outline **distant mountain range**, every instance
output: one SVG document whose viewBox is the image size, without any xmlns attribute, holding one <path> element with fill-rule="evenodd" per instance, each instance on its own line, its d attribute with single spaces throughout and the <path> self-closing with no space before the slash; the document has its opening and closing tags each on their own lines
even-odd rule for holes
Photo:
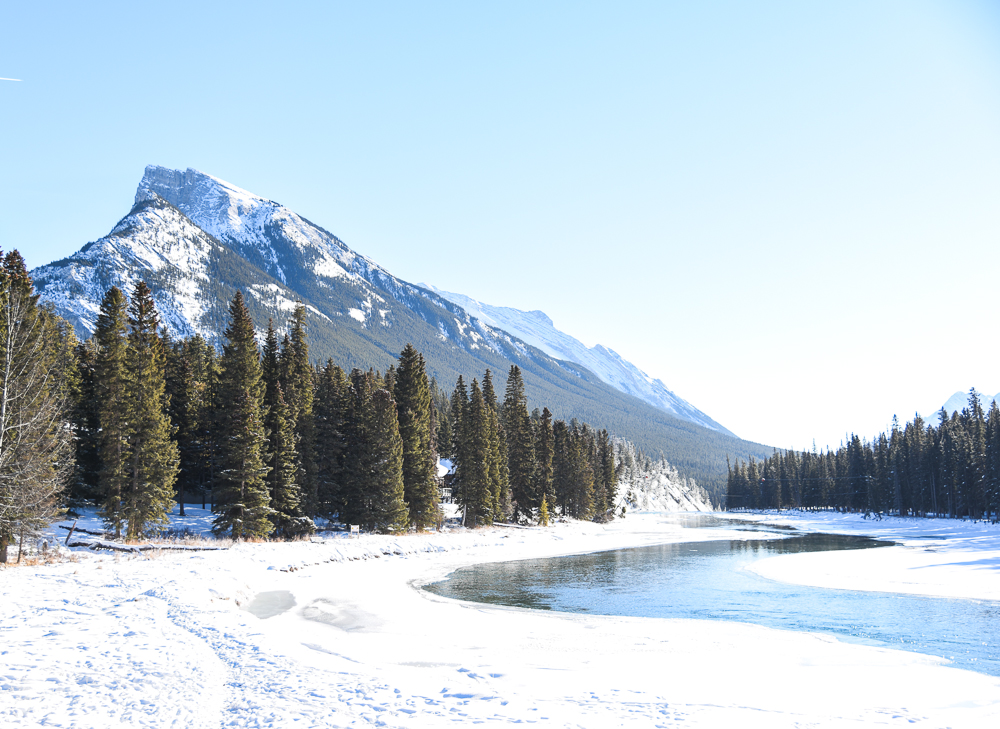
<svg viewBox="0 0 1000 729">
<path fill-rule="evenodd" d="M 662 454 L 686 476 L 694 478 L 716 495 L 724 486 L 726 457 L 768 456 L 772 449 L 735 438 L 721 426 L 604 347 L 586 357 L 587 348 L 548 325 L 531 330 L 480 307 L 471 312 L 435 291 L 402 281 L 371 260 L 350 249 L 334 235 L 284 207 L 201 172 L 149 166 L 138 187 L 134 206 L 103 238 L 85 245 L 76 254 L 31 271 L 38 291 L 84 338 L 92 334 L 103 295 L 113 284 L 130 294 L 138 279 L 148 282 L 165 325 L 175 337 L 199 333 L 217 346 L 228 323 L 228 304 L 237 290 L 243 291 L 259 332 L 271 317 L 280 332 L 298 300 L 307 307 L 311 355 L 320 360 L 331 358 L 342 367 L 385 370 L 409 341 L 426 356 L 429 372 L 450 392 L 459 374 L 470 380 L 491 368 L 501 398 L 509 366 L 516 363 L 523 372 L 530 407 L 548 405 L 557 418 L 574 417 L 632 441 L 652 455 Z M 554 355 L 557 344 L 566 348 L 563 358 Z"/>
<path fill-rule="evenodd" d="M 733 434 L 704 413 L 666 388 L 661 380 L 653 378 L 609 348 L 599 344 L 589 348 L 573 337 L 557 329 L 546 313 L 536 310 L 527 312 L 512 308 L 489 305 L 461 294 L 443 291 L 431 285 L 419 284 L 461 307 L 481 321 L 509 332 L 553 357 L 582 365 L 595 374 L 603 381 L 622 392 L 635 396 L 682 419 L 722 433 Z"/>
</svg>

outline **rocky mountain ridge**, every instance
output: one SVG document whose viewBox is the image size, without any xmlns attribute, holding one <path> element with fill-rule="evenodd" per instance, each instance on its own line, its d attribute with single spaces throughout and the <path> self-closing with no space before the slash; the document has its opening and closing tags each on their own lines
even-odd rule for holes
<svg viewBox="0 0 1000 729">
<path fill-rule="evenodd" d="M 557 329 L 549 316 L 538 310 L 526 312 L 514 308 L 489 305 L 462 294 L 444 291 L 428 284 L 420 284 L 461 307 L 478 319 L 508 332 L 554 357 L 579 364 L 596 374 L 602 381 L 623 392 L 637 397 L 682 419 L 707 428 L 732 435 L 729 431 L 710 417 L 668 389 L 661 380 L 653 378 L 611 349 L 600 344 L 589 347 L 570 335 Z"/>
</svg>

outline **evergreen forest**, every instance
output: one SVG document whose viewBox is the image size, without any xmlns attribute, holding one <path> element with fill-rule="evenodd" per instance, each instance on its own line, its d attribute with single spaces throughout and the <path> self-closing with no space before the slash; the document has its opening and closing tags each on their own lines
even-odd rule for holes
<svg viewBox="0 0 1000 729">
<path fill-rule="evenodd" d="M 775 451 L 770 458 L 739 460 L 729 467 L 726 504 L 728 510 L 799 508 L 863 512 L 867 515 L 936 516 L 1000 521 L 1000 410 L 994 402 L 985 412 L 977 392 L 972 389 L 966 407 L 949 415 L 944 408 L 938 413 L 939 425 L 926 424 L 919 415 L 902 427 L 895 418 L 890 431 L 869 442 L 853 435 L 837 451 L 815 452 Z"/>
<path fill-rule="evenodd" d="M 473 527 L 499 522 L 543 523 L 559 515 L 606 521 L 622 508 L 616 489 L 616 444 L 606 430 L 553 418 L 548 406 L 529 413 L 522 372 L 512 365 L 501 398 L 489 369 L 468 382 L 461 374 L 450 393 L 429 377 L 423 355 L 408 343 L 385 371 L 340 368 L 331 358 L 321 364 L 310 359 L 306 307 L 297 305 L 288 320 L 258 328 L 240 291 L 230 300 L 220 352 L 199 335 L 173 340 L 160 320 L 149 287 L 140 280 L 129 293 L 112 285 L 104 295 L 93 335 L 80 343 L 69 325 L 40 303 L 17 251 L 4 256 L 0 294 L 0 378 L 0 562 L 7 561 L 7 548 L 37 531 L 63 510 L 93 503 L 113 536 L 133 540 L 161 533 L 175 504 L 199 502 L 212 509 L 216 534 L 235 540 L 300 537 L 318 530 L 354 525 L 371 532 L 433 529 L 443 523 L 442 499 L 455 502 L 463 524 Z M 618 442 L 617 458 L 631 458 L 632 444 Z M 450 467 L 442 478 L 438 473 L 439 457 Z"/>
</svg>

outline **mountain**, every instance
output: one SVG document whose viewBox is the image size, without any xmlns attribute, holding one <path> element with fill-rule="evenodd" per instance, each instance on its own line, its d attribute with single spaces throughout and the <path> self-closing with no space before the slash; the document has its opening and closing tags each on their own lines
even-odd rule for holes
<svg viewBox="0 0 1000 729">
<path fill-rule="evenodd" d="M 951 396 L 942 406 L 947 413 L 951 416 L 956 412 L 960 412 L 969 405 L 969 392 L 958 391 Z M 1000 406 L 1000 392 L 996 395 L 992 396 L 985 395 L 981 393 L 977 393 L 984 412 L 988 412 L 991 405 L 995 400 Z M 938 427 L 940 419 L 939 415 L 941 408 L 929 414 L 921 414 L 921 417 L 928 423 Z"/>
<path fill-rule="evenodd" d="M 71 256 L 31 271 L 39 295 L 74 325 L 81 338 L 92 334 L 103 295 L 114 284 L 129 293 L 138 279 L 147 281 L 167 329 L 176 337 L 199 333 L 218 346 L 228 322 L 228 304 L 237 290 L 242 290 L 259 332 L 271 317 L 280 333 L 297 300 L 307 307 L 311 356 L 324 362 L 329 357 L 344 368 L 387 369 L 408 342 L 424 354 L 430 374 L 449 392 L 460 374 L 470 381 L 490 368 L 501 398 L 510 365 L 517 364 L 522 370 L 530 407 L 548 406 L 557 418 L 574 417 L 637 443 L 650 455 L 664 454 L 684 476 L 694 478 L 716 495 L 725 486 L 725 457 L 762 458 L 772 449 L 688 422 L 612 387 L 581 364 L 560 359 L 479 318 L 433 291 L 402 281 L 371 260 L 350 249 L 334 235 L 283 206 L 196 170 L 178 171 L 150 165 L 138 186 L 134 206 L 107 236 L 90 243 Z"/>
<path fill-rule="evenodd" d="M 443 291 L 431 285 L 419 284 L 461 307 L 471 315 L 488 324 L 503 329 L 555 358 L 580 364 L 595 374 L 605 383 L 624 393 L 634 396 L 681 419 L 721 433 L 733 434 L 708 416 L 666 388 L 661 380 L 653 378 L 609 348 L 599 344 L 589 348 L 573 337 L 557 329 L 546 313 L 536 310 L 527 312 L 512 308 L 489 305 L 461 294 Z"/>
</svg>

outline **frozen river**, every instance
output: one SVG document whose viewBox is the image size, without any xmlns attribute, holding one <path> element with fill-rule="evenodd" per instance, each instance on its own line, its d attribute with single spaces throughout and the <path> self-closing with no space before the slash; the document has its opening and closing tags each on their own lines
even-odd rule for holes
<svg viewBox="0 0 1000 729">
<path fill-rule="evenodd" d="M 789 630 L 829 633 L 848 641 L 912 651 L 948 658 L 958 667 L 1000 677 L 1000 603 L 994 602 L 807 587 L 768 580 L 743 568 L 758 559 L 797 552 L 876 548 L 892 544 L 858 536 L 766 531 L 759 540 L 682 543 L 601 552 L 584 555 L 481 564 L 457 570 L 446 579 L 425 588 L 445 597 L 527 608 L 610 615 L 740 621 Z M 733 528 L 735 522 L 706 515 L 684 516 L 688 526 Z"/>
</svg>

